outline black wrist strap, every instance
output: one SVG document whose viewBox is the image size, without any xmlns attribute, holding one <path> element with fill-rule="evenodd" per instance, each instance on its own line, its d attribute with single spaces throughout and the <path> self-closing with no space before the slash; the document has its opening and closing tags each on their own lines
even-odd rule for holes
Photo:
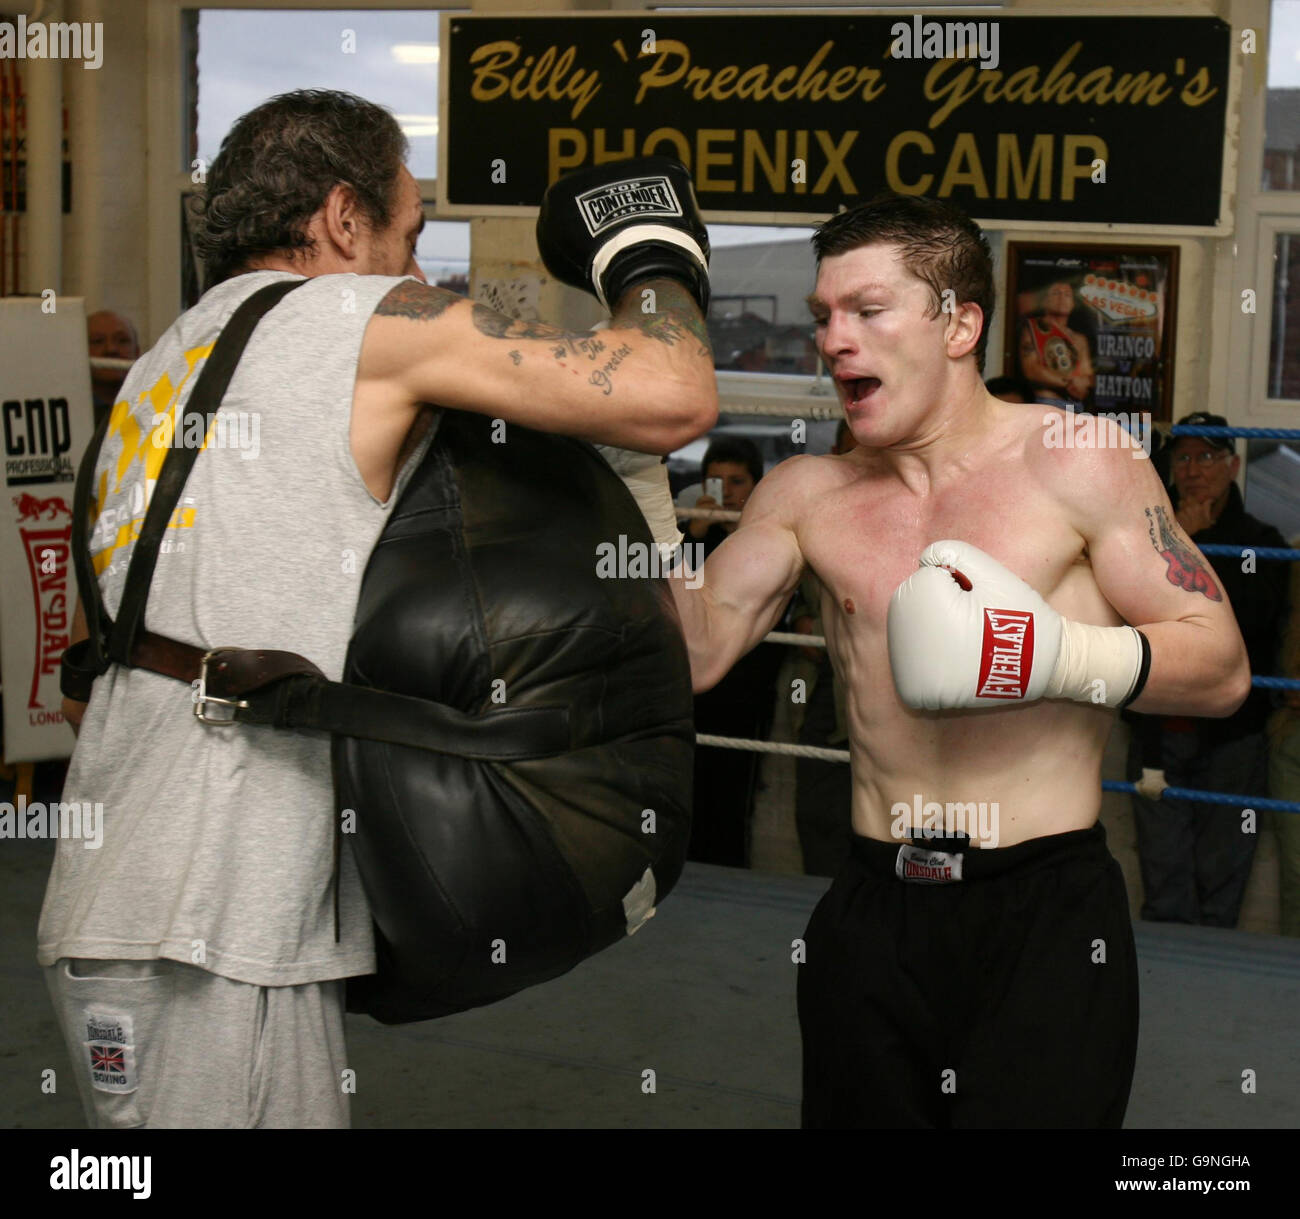
<svg viewBox="0 0 1300 1219">
<path fill-rule="evenodd" d="M 1148 638 L 1139 630 L 1133 628 L 1141 641 L 1142 655 L 1139 671 L 1133 688 L 1126 699 L 1119 706 L 1120 711 L 1126 708 L 1140 696 L 1148 679 L 1151 662 L 1151 649 Z"/>
</svg>

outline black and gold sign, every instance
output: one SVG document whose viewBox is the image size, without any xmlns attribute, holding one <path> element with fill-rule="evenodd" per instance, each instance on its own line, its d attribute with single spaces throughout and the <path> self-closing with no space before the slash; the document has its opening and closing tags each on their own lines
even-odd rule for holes
<svg viewBox="0 0 1300 1219">
<path fill-rule="evenodd" d="M 885 189 L 953 199 L 980 220 L 1214 226 L 1219 219 L 1231 30 L 1219 18 L 1010 17 L 987 22 L 923 16 L 766 15 L 674 16 L 648 13 L 631 16 L 503 17 L 444 15 L 441 204 L 449 216 L 536 207 L 548 183 L 571 168 L 651 153 L 674 155 L 690 166 L 701 206 L 712 219 L 810 219 Z"/>
</svg>

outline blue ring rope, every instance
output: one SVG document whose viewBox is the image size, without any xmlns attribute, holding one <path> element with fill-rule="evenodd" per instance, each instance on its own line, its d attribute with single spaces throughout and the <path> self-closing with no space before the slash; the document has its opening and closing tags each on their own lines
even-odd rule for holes
<svg viewBox="0 0 1300 1219">
<path fill-rule="evenodd" d="M 1269 798 L 1204 791 L 1173 786 L 1168 786 L 1163 791 L 1162 798 L 1228 805 L 1240 808 L 1295 813 L 1300 813 L 1300 803 Z M 1136 793 L 1136 784 L 1129 782 L 1104 780 L 1101 785 L 1103 790 L 1117 792 Z"/>
</svg>

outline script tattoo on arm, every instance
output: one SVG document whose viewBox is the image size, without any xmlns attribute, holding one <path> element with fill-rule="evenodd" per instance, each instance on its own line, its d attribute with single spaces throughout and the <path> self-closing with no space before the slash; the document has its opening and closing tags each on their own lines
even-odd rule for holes
<svg viewBox="0 0 1300 1219">
<path fill-rule="evenodd" d="M 419 321 L 434 321 L 453 305 L 464 298 L 447 290 L 405 280 L 397 285 L 384 297 L 375 310 L 376 315 L 402 317 Z"/>
<path fill-rule="evenodd" d="M 632 354 L 632 348 L 624 342 L 611 350 L 609 340 L 599 332 L 573 332 L 538 322 L 510 318 L 485 306 L 476 304 L 473 311 L 473 322 L 480 332 L 493 338 L 550 340 L 549 353 L 561 368 L 569 370 L 573 375 L 583 377 L 606 396 L 613 394 L 613 373 L 624 360 Z M 509 355 L 516 365 L 522 364 L 523 356 L 516 350 L 510 350 Z"/>
<path fill-rule="evenodd" d="M 613 394 L 615 372 L 633 353 L 633 347 L 627 342 L 617 342 L 606 332 L 574 332 L 533 320 L 514 319 L 482 304 L 474 304 L 472 316 L 475 327 L 486 336 L 511 340 L 530 339 L 549 341 L 549 353 L 561 368 L 583 378 L 607 397 Z M 670 280 L 655 281 L 655 312 L 641 313 L 639 293 L 630 291 L 612 320 L 616 329 L 633 330 L 669 347 L 693 341 L 700 357 L 712 356 L 707 331 L 694 300 L 684 287 Z M 515 349 L 509 353 L 516 366 L 523 362 L 523 356 Z"/>
<path fill-rule="evenodd" d="M 1187 591 L 1201 593 L 1212 601 L 1222 601 L 1222 595 L 1196 549 L 1180 539 L 1164 508 L 1157 505 L 1145 510 L 1151 543 L 1167 564 L 1166 578 L 1170 583 Z"/>
</svg>

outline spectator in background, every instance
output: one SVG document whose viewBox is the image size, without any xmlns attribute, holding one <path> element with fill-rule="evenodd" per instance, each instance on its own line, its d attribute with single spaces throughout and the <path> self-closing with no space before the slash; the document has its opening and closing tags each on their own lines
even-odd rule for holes
<svg viewBox="0 0 1300 1219">
<path fill-rule="evenodd" d="M 802 758 L 796 759 L 796 824 L 806 875 L 834 876 L 849 855 L 852 840 L 851 773 L 848 764 Z M 830 664 L 828 651 L 823 648 L 800 649 L 816 668 L 807 680 L 805 713 L 798 734 L 799 743 L 827 748 L 848 748 L 844 694 Z M 821 584 L 810 571 L 801 581 L 790 612 L 794 632 L 822 635 L 820 611 Z M 847 421 L 841 420 L 831 452 L 838 456 L 849 452 L 857 446 Z"/>
<path fill-rule="evenodd" d="M 90 357 L 135 360 L 140 356 L 139 340 L 135 327 L 128 318 L 109 310 L 100 310 L 87 317 L 87 338 Z M 115 403 L 126 376 L 126 370 L 97 369 L 92 366 L 91 379 L 95 427 L 99 424 L 103 416 Z"/>
<path fill-rule="evenodd" d="M 1270 794 L 1276 799 L 1300 803 L 1300 690 L 1280 691 L 1280 706 L 1269 722 Z M 1280 931 L 1283 935 L 1300 937 L 1300 814 L 1279 811 L 1272 815 L 1279 851 Z M 1290 611 L 1281 648 L 1279 672 L 1284 677 L 1300 680 L 1300 562 L 1274 565 L 1290 569 Z M 1299 537 L 1292 544 L 1300 546 Z"/>
<path fill-rule="evenodd" d="M 698 498 L 695 507 L 741 512 L 763 472 L 761 455 L 755 443 L 742 437 L 728 437 L 710 442 L 701 466 L 706 493 Z M 690 540 L 704 542 L 706 559 L 736 528 L 738 522 L 722 522 L 691 519 L 687 528 Z M 718 479 L 722 481 L 723 498 L 722 502 L 707 494 L 709 479 Z"/>
<path fill-rule="evenodd" d="M 1029 404 L 1035 401 L 1033 386 L 1021 376 L 999 376 L 988 380 L 985 385 L 986 390 L 993 396 L 1009 403 L 1022 403 Z"/>
<path fill-rule="evenodd" d="M 694 812 L 688 859 L 743 868 L 747 864 L 749 832 L 761 758 L 757 753 L 702 746 L 695 753 Z M 765 739 L 770 732 L 775 694 L 775 679 L 783 658 L 780 647 L 761 643 L 738 662 L 721 682 L 695 699 L 695 719 L 697 732 L 750 739 Z M 707 490 L 709 479 L 722 479 L 722 503 L 706 494 L 698 498 L 696 507 L 741 511 L 763 473 L 761 454 L 751 440 L 730 437 L 711 442 L 702 462 L 702 475 Z M 686 528 L 691 540 L 702 542 L 706 559 L 736 529 L 737 523 L 692 520 Z"/>
<path fill-rule="evenodd" d="M 1271 704 L 1269 692 L 1255 689 L 1236 713 L 1223 720 L 1124 713 L 1133 728 L 1129 765 L 1130 778 L 1140 783 L 1133 800 L 1144 894 L 1141 916 L 1148 920 L 1235 927 L 1250 871 L 1258 835 L 1244 832 L 1241 808 L 1157 798 L 1164 785 L 1251 795 L 1267 791 L 1268 763 L 1265 727 Z M 1180 436 L 1172 444 L 1173 502 L 1178 522 L 1197 545 L 1220 543 L 1243 547 L 1283 547 L 1287 543 L 1276 529 L 1247 514 L 1235 479 L 1241 464 L 1232 439 Z M 1207 556 L 1220 584 L 1205 593 L 1227 597 L 1235 612 L 1254 674 L 1272 674 L 1287 607 L 1286 565 L 1231 554 Z M 1152 537 L 1169 565 L 1168 578 L 1176 583 L 1190 572 L 1180 561 L 1178 539 L 1161 528 L 1158 509 L 1151 521 Z M 1225 418 L 1198 412 L 1179 421 L 1181 425 L 1227 426 Z"/>
</svg>

